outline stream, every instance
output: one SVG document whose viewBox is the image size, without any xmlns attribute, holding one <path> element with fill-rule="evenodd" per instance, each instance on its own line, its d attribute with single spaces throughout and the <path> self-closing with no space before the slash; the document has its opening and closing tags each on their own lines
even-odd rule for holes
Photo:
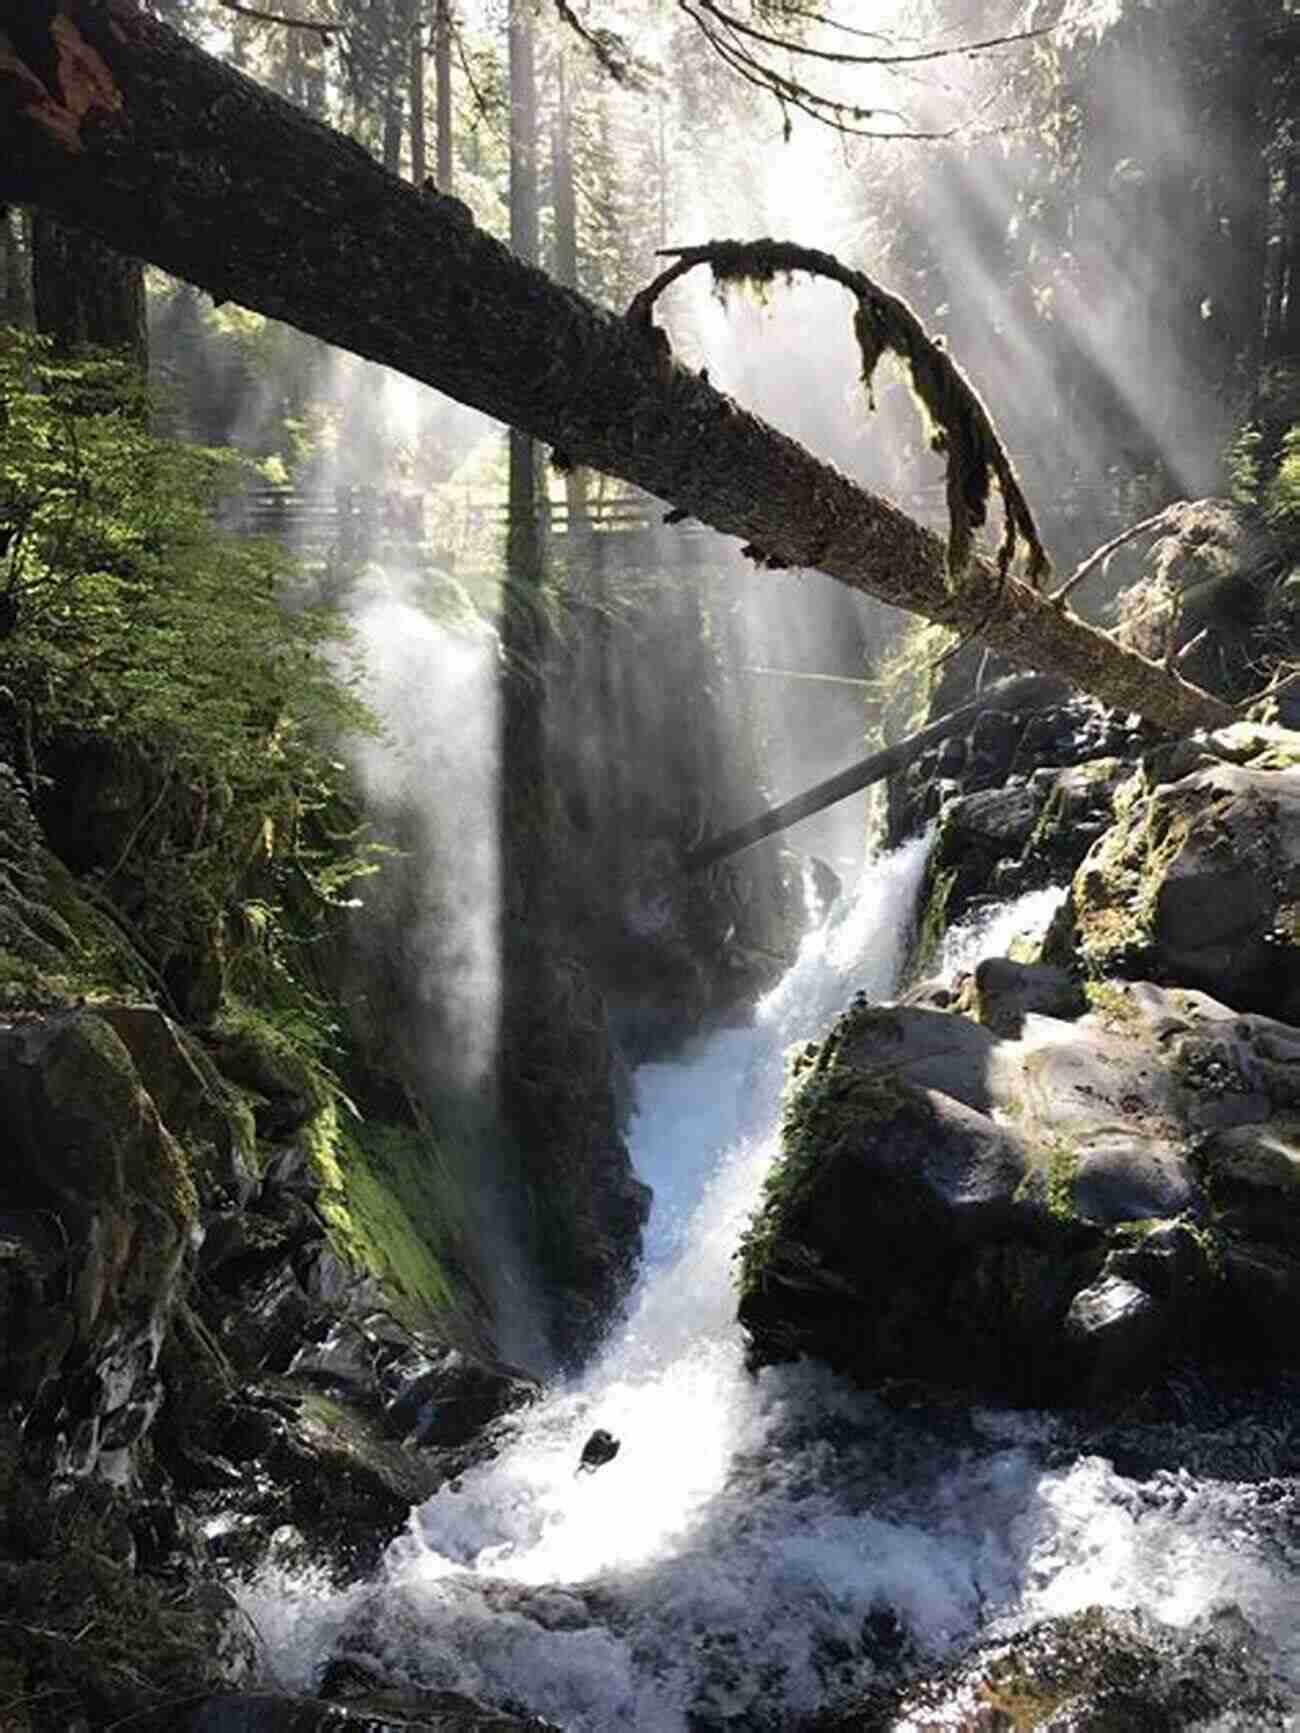
<svg viewBox="0 0 1300 1733">
<path fill-rule="evenodd" d="M 926 856 L 922 840 L 869 864 L 861 889 L 805 940 L 799 959 L 746 1026 L 714 1033 L 674 1060 L 640 1069 L 631 1139 L 637 1170 L 655 1189 L 643 1274 L 626 1322 L 578 1383 L 556 1389 L 515 1419 L 505 1449 L 416 1510 L 376 1581 L 339 1595 L 302 1579 L 263 1577 L 248 1602 L 286 1685 L 310 1689 L 330 1651 L 376 1659 L 389 1679 L 527 1707 L 574 1733 L 702 1733 L 706 1729 L 782 1729 L 796 1714 L 849 1695 L 884 1667 L 928 1664 L 973 1637 L 1098 1603 L 1133 1606 L 1180 1625 L 1226 1600 L 1237 1604 L 1270 1644 L 1280 1671 L 1300 1685 L 1300 1524 L 1295 1485 L 1267 1474 L 1284 1415 L 1226 1412 L 1210 1392 L 1188 1391 L 1186 1413 L 1126 1444 L 1068 1417 L 919 1403 L 902 1393 L 863 1394 L 810 1362 L 746 1374 L 731 1282 L 731 1259 L 774 1153 L 784 1050 L 819 1033 L 858 991 L 878 1000 L 892 994 Z M 1049 918 L 1057 894 L 1040 893 L 949 939 L 945 965 L 966 967 Z M 576 1473 L 583 1442 L 599 1426 L 622 1441 L 618 1455 L 595 1474 Z"/>
</svg>

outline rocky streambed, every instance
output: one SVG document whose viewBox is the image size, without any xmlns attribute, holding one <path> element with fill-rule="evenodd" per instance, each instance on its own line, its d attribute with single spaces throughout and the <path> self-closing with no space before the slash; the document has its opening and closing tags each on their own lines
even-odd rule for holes
<svg viewBox="0 0 1300 1733">
<path fill-rule="evenodd" d="M 794 1046 L 779 1153 L 742 1241 L 740 1314 L 761 1403 L 778 1390 L 786 1429 L 721 1471 L 719 1511 L 737 1512 L 805 1449 L 836 1456 L 834 1499 L 911 1414 L 946 1461 L 961 1459 L 973 1402 L 1073 1412 L 1053 1449 L 1093 1447 L 1147 1488 L 1184 1466 L 1237 1485 L 1283 1549 L 1293 1542 L 1300 1447 L 1285 1423 L 1300 1316 L 1300 738 L 1254 724 L 1173 746 L 1088 732 L 1089 707 L 1061 705 L 1060 724 L 1102 756 L 1053 765 L 1060 726 L 998 786 L 946 790 L 922 888 L 919 928 L 937 958 L 945 927 L 1007 886 L 1069 883 L 1049 931 L 961 975 L 888 990 L 846 968 L 835 1015 Z M 566 1723 L 524 1690 L 456 1688 L 488 1676 L 446 1661 L 399 1667 L 384 1642 L 343 1644 L 310 1700 L 265 1690 L 271 1658 L 231 1589 L 268 1558 L 336 1584 L 368 1578 L 412 1508 L 482 1473 L 485 1459 L 561 1424 L 467 1318 L 458 1340 L 432 1329 L 401 1290 L 349 1258 L 331 1224 L 331 1178 L 314 1143 L 314 1081 L 265 1040 L 195 1037 L 142 997 L 56 992 L 0 1016 L 0 1115 L 8 1140 L 1 1238 L 5 1394 L 2 1683 L 16 1729 L 80 1726 L 482 1728 Z M 811 1726 L 1284 1726 L 1296 1710 L 1266 1637 L 1224 1606 L 1176 1628 L 1119 1609 L 969 1623 L 967 1655 L 944 1659 L 884 1588 L 821 1635 L 813 1675 L 841 1706 Z M 4 948 L 53 980 L 100 929 L 43 851 L 19 790 L 6 784 Z M 652 1648 L 640 1604 L 607 1578 L 564 1586 L 564 1617 L 512 1589 L 480 1599 L 487 1616 Z M 779 1686 L 728 1673 L 719 1636 L 690 1728 L 793 1726 Z M 850 1421 L 771 1379 L 800 1356 L 862 1385 L 889 1425 Z M 1029 724 L 1011 719 L 1013 754 Z"/>
</svg>

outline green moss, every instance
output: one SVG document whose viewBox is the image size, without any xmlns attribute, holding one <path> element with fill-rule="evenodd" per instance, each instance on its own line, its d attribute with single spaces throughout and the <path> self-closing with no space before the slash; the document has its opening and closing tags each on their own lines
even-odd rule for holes
<svg viewBox="0 0 1300 1733">
<path fill-rule="evenodd" d="M 1086 970 L 1098 974 L 1121 967 L 1126 973 L 1138 969 L 1152 945 L 1160 891 L 1168 871 L 1185 846 L 1195 814 L 1168 797 L 1159 801 L 1151 797 L 1141 811 L 1131 802 L 1126 815 L 1106 832 L 1076 880 L 1072 900 L 1078 953 Z"/>
<path fill-rule="evenodd" d="M 865 734 L 866 749 L 877 750 L 914 735 L 926 722 L 937 679 L 936 671 L 945 653 L 957 643 L 959 637 L 953 630 L 932 622 L 909 619 L 897 638 L 878 657 L 870 687 L 870 697 L 879 719 Z"/>
<path fill-rule="evenodd" d="M 1111 1032 L 1138 1036 L 1145 1031 L 1145 1022 L 1141 1012 L 1124 984 L 1108 980 L 1092 980 L 1084 983 L 1084 991 L 1090 1010 L 1105 1029 Z"/>
<path fill-rule="evenodd" d="M 925 970 L 937 955 L 948 924 L 948 905 L 958 877 L 958 868 L 939 869 L 930 877 L 918 930 L 911 971 L 919 974 Z"/>
<path fill-rule="evenodd" d="M 760 1203 L 740 1239 L 738 1280 L 741 1296 L 763 1285 L 765 1264 L 776 1241 L 813 1193 L 830 1165 L 860 1141 L 864 1125 L 893 1118 L 909 1098 L 906 1088 L 893 1071 L 866 1072 L 838 1064 L 833 1038 L 819 1049 L 806 1050 L 795 1063 L 783 1108 L 781 1135 L 782 1155 L 767 1174 Z"/>
<path fill-rule="evenodd" d="M 1056 1222 L 1063 1224 L 1075 1224 L 1081 1219 L 1074 1202 L 1074 1187 L 1078 1166 L 1078 1153 L 1061 1139 L 1052 1139 L 1039 1147 L 1037 1160 L 1025 1175 L 1015 1193 L 1016 1201 L 1022 1203 L 1041 1203 Z"/>
<path fill-rule="evenodd" d="M 467 1222 L 463 1186 L 447 1154 L 434 1137 L 411 1128 L 375 1122 L 342 1121 L 333 1104 L 314 1120 L 309 1135 L 314 1163 L 325 1188 L 321 1209 L 340 1254 L 389 1281 L 416 1307 L 439 1315 L 461 1308 L 465 1298 L 458 1251 L 464 1242 Z"/>
</svg>

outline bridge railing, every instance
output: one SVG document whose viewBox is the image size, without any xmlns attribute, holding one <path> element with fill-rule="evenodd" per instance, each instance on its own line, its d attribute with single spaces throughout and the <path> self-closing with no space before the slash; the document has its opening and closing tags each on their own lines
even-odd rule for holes
<svg viewBox="0 0 1300 1733">
<path fill-rule="evenodd" d="M 278 535 L 297 546 L 365 545 L 375 540 L 398 539 L 419 543 L 438 539 L 433 533 L 433 519 L 453 516 L 468 534 L 506 531 L 509 518 L 509 503 L 496 494 L 486 497 L 466 496 L 462 504 L 440 501 L 437 513 L 431 512 L 426 495 L 406 490 L 385 490 L 356 484 L 323 489 L 267 485 L 245 490 L 227 511 L 231 526 L 242 533 Z M 661 523 L 664 507 L 649 495 L 620 495 L 590 498 L 579 528 L 598 534 L 648 530 Z M 571 529 L 568 500 L 554 497 L 544 504 L 549 533 L 563 537 Z"/>
</svg>

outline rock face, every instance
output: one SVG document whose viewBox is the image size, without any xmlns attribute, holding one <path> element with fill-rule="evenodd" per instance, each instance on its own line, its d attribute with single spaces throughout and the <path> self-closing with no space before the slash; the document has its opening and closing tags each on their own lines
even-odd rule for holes
<svg viewBox="0 0 1300 1733">
<path fill-rule="evenodd" d="M 1151 754 L 1121 803 L 1119 820 L 1091 847 L 1044 950 L 1047 959 L 1067 964 L 1076 959 L 1091 971 L 1150 977 L 1205 989 L 1235 1006 L 1300 1021 L 1300 738 L 1291 733 L 1240 728 L 1210 737 L 1206 743 Z"/>
<path fill-rule="evenodd" d="M 964 860 L 979 856 L 971 887 L 997 876 L 999 846 L 1023 863 L 1035 849 L 1061 861 L 1052 838 L 1079 823 L 1070 788 L 1077 781 L 1117 814 L 1087 852 L 1036 965 L 990 958 L 959 991 L 923 983 L 896 1007 L 856 1006 L 794 1062 L 785 1115 L 783 1157 L 743 1246 L 741 1312 L 755 1365 L 808 1352 L 867 1383 L 905 1375 L 1019 1402 L 1105 1403 L 1190 1359 L 1300 1365 L 1300 1142 L 1300 736 L 1241 724 L 1205 739 L 1152 750 L 1131 774 L 1111 761 L 1061 772 L 1042 769 L 1023 787 L 954 800 L 940 832 L 931 883 L 965 895 Z M 1035 806 L 1035 781 L 1057 791 Z"/>
<path fill-rule="evenodd" d="M 159 1115 L 111 1021 L 92 1012 L 74 1011 L 36 1021 L 0 1024 L 0 1116 L 11 1130 L 1 1201 L 5 1220 L 7 1390 L 31 1403 L 25 1432 L 28 1454 L 43 1453 L 53 1474 L 83 1474 L 96 1469 L 117 1480 L 125 1474 L 125 1453 L 147 1431 L 162 1397 L 156 1369 L 189 1250 L 199 1235 L 199 1195 L 188 1157 Z"/>
<path fill-rule="evenodd" d="M 1281 1730 L 1292 1724 L 1287 1699 L 1271 1677 L 1267 1656 L 1248 1622 L 1234 1606 L 1223 1606 L 1181 1632 L 1159 1625 L 1139 1612 L 1118 1612 L 1096 1607 L 1069 1616 L 1043 1621 L 1002 1642 L 985 1645 L 939 1675 L 903 1686 L 875 1691 L 848 1710 L 827 1712 L 804 1723 L 805 1733 L 890 1733 L 894 1729 L 960 1728 L 969 1733 L 996 1733 L 1019 1728 L 1060 1729 L 1062 1733 L 1111 1733 L 1202 1728 Z"/>
<path fill-rule="evenodd" d="M 922 965 L 930 959 L 944 928 L 960 920 L 977 908 L 1067 879 L 1111 822 L 1113 795 L 1129 774 L 1129 767 L 1119 757 L 1107 756 L 1079 764 L 1028 763 L 1026 772 L 1011 774 L 1003 786 L 960 793 L 951 784 L 940 812 L 937 835 L 927 866 L 919 947 Z M 1040 743 L 1044 751 L 1063 743 L 1045 734 Z M 1027 727 L 1025 736 L 1032 743 L 1036 735 Z"/>
<path fill-rule="evenodd" d="M 907 1376 L 1023 1403 L 1107 1401 L 1187 1359 L 1246 1354 L 1294 1366 L 1300 1358 L 1300 1152 L 1294 1129 L 1300 1090 L 1300 1030 L 1267 1017 L 1236 1013 L 1201 993 L 1141 983 L 1094 983 L 1075 1021 L 1025 1008 L 1063 993 L 1060 973 L 994 962 L 980 966 L 976 990 L 985 1005 L 996 981 L 996 1030 L 957 1013 L 916 1007 L 856 1007 L 795 1061 L 784 1121 L 784 1154 L 743 1247 L 740 1314 L 755 1365 L 808 1353 L 867 1383 Z"/>
<path fill-rule="evenodd" d="M 235 1085 L 196 1041 L 153 1005 L 107 999 L 52 1011 L 0 1014 L 0 1122 L 7 1132 L 0 1188 L 0 1349 L 7 1405 L 0 1415 L 0 1612 L 5 1613 L 0 1678 L 19 1695 L 58 1693 L 62 1725 L 102 1725 L 253 1676 L 251 1635 L 210 1573 L 215 1559 L 240 1572 L 295 1530 L 294 1555 L 345 1573 L 370 1567 L 416 1503 L 483 1449 L 490 1421 L 534 1395 L 532 1381 L 421 1328 L 406 1297 L 340 1256 L 326 1233 L 322 1174 L 306 1150 L 301 1076 L 259 1070 L 254 1093 L 244 1051 Z M 294 1141 L 255 1144 L 255 1117 Z M 201 1517 L 220 1518 L 209 1546 L 195 1527 Z M 88 1594 L 99 1611 L 83 1639 Z M 431 1725 L 491 1726 L 464 1716 Z"/>
</svg>

